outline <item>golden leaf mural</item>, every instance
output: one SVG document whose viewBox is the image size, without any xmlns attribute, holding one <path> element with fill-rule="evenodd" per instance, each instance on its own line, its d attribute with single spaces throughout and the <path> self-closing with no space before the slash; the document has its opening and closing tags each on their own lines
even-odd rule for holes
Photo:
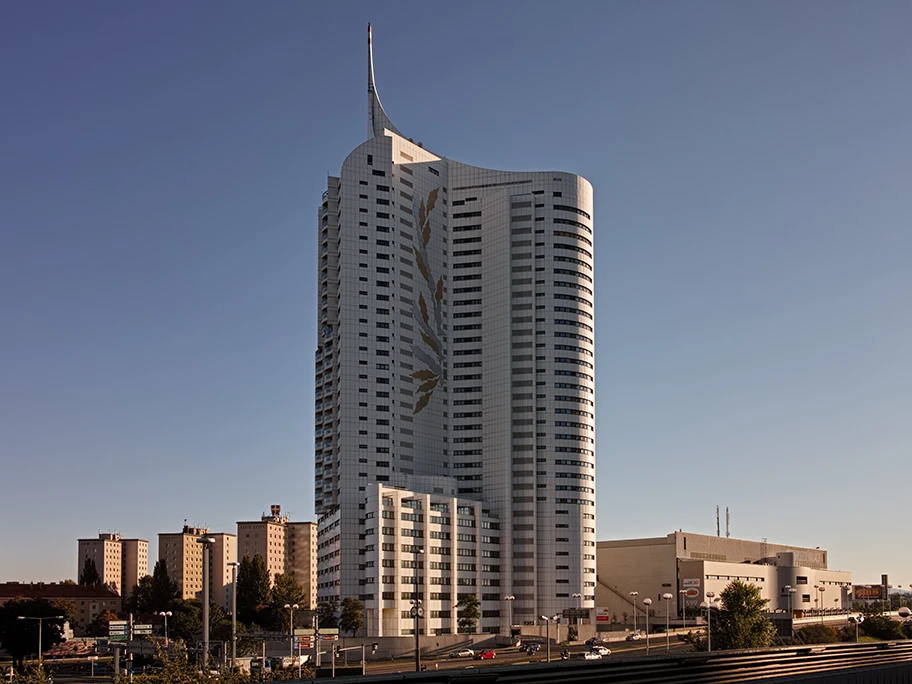
<svg viewBox="0 0 912 684">
<path fill-rule="evenodd" d="M 428 392 L 435 388 L 439 380 L 438 376 L 430 379 L 425 382 L 418 388 L 418 392 Z"/>
<path fill-rule="evenodd" d="M 410 376 L 421 382 L 413 411 L 416 415 L 427 406 L 435 390 L 445 382 L 444 359 L 441 342 L 446 336 L 442 314 L 444 284 L 442 276 L 435 279 L 431 271 L 430 259 L 427 251 L 431 236 L 433 212 L 436 206 L 440 188 L 435 188 L 430 191 L 425 199 L 416 197 L 412 206 L 415 215 L 418 219 L 416 230 L 420 239 L 412 249 L 417 267 L 427 285 L 427 292 L 419 292 L 417 303 L 413 303 L 413 314 L 420 333 L 421 343 L 412 343 L 413 356 L 428 366 L 414 372 Z"/>
<path fill-rule="evenodd" d="M 439 345 L 429 336 L 422 331 L 421 336 L 423 340 L 435 353 L 439 354 L 440 350 Z"/>
<path fill-rule="evenodd" d="M 428 324 L 429 316 L 427 306 L 423 294 L 419 294 L 419 305 L 422 317 L 425 324 Z"/>
</svg>

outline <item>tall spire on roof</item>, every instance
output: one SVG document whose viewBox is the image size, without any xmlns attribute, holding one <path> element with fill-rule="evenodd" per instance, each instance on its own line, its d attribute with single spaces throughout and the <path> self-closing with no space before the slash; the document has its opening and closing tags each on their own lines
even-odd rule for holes
<svg viewBox="0 0 912 684">
<path fill-rule="evenodd" d="M 383 109 L 376 91 L 373 66 L 371 25 L 368 23 L 368 106 L 369 122 L 368 133 L 371 138 L 381 136 L 384 129 L 388 129 L 401 136 L 402 135 L 391 122 Z"/>
</svg>

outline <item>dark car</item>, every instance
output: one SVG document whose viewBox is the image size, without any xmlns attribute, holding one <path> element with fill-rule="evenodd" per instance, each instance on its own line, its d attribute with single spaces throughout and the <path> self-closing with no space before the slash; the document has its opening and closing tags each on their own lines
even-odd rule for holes
<svg viewBox="0 0 912 684">
<path fill-rule="evenodd" d="M 524 649 L 529 655 L 533 654 L 541 649 L 541 644 L 536 642 L 525 644 Z"/>
</svg>

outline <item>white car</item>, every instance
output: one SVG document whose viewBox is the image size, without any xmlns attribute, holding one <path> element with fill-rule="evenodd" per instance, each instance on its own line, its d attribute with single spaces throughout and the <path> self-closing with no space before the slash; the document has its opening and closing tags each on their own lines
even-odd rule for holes
<svg viewBox="0 0 912 684">
<path fill-rule="evenodd" d="M 603 646 L 594 646 L 590 648 L 590 653 L 595 653 L 601 656 L 609 656 L 611 653 L 610 649 Z"/>
<path fill-rule="evenodd" d="M 450 658 L 469 658 L 474 657 L 475 654 L 473 650 L 468 648 L 465 648 L 460 650 L 449 655 Z"/>
<path fill-rule="evenodd" d="M 635 633 L 632 633 L 626 637 L 626 641 L 632 641 L 641 640 L 645 637 L 643 635 L 637 632 L 633 632 Z"/>
<path fill-rule="evenodd" d="M 590 652 L 585 652 L 576 657 L 579 660 L 597 660 L 603 658 L 598 652 L 592 651 L 588 651 Z"/>
</svg>

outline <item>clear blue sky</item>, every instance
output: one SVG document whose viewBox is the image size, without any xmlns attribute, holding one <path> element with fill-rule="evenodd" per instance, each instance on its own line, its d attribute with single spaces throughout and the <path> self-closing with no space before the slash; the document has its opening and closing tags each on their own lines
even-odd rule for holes
<svg viewBox="0 0 912 684">
<path fill-rule="evenodd" d="M 912 549 L 904 523 L 912 430 L 912 100 L 909 2 L 579 2 L 542 2 L 247 3 L 195 2 L 6 3 L 0 15 L 0 581 L 75 578 L 77 538 L 112 529 L 151 540 L 188 520 L 223 532 L 279 503 L 296 519 L 312 519 L 312 412 L 316 209 L 327 177 L 366 135 L 365 28 L 373 21 L 379 94 L 395 126 L 438 153 L 487 168 L 571 170 L 590 179 L 596 192 L 598 371 L 599 539 L 663 535 L 677 528 L 713 534 L 715 504 L 732 507 L 732 536 L 828 548 L 832 567 L 851 570 L 859 581 L 912 582 Z"/>
</svg>

